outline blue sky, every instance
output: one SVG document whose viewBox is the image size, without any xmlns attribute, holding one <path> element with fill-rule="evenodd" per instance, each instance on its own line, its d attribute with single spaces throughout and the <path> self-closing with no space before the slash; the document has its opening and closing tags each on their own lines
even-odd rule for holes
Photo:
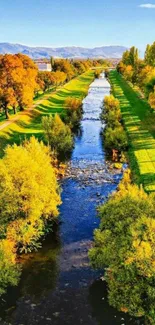
<svg viewBox="0 0 155 325">
<path fill-rule="evenodd" d="M 155 41 L 155 0 L 150 2 L 142 0 L 54 0 L 0 0 L 0 42 L 5 42 L 20 43 L 33 46 L 69 46 L 73 45 L 77 46 L 92 47 L 106 45 L 123 45 L 128 46 L 135 45 L 143 51 L 146 44 Z"/>
</svg>

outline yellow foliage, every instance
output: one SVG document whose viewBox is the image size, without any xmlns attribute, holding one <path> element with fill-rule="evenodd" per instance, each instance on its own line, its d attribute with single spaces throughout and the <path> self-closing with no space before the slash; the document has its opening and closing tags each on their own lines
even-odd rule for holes
<svg viewBox="0 0 155 325">
<path fill-rule="evenodd" d="M 0 162 L 0 197 L 3 208 L 1 214 L 1 223 L 6 222 L 11 222 L 8 227 L 7 234 L 9 239 L 18 243 L 22 242 L 24 246 L 27 243 L 31 242 L 31 239 L 38 238 L 41 234 L 44 228 L 44 224 L 45 220 L 58 215 L 58 206 L 61 202 L 59 193 L 59 189 L 55 173 L 55 168 L 51 164 L 51 157 L 49 148 L 40 143 L 33 137 L 30 140 L 19 146 L 15 145 L 6 147 L 4 158 Z"/>
</svg>

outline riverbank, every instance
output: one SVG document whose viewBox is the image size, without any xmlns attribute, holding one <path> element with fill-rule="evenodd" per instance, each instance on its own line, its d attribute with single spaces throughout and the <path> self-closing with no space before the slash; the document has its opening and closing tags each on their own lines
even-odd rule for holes
<svg viewBox="0 0 155 325">
<path fill-rule="evenodd" d="M 33 324 L 46 325 L 49 323 L 56 325 L 66 324 L 71 325 L 87 324 L 94 325 L 105 323 L 108 325 L 121 324 L 124 319 L 126 325 L 135 324 L 135 322 L 130 316 L 124 314 L 109 306 L 107 299 L 107 295 L 106 284 L 101 272 L 93 270 L 90 266 L 88 256 L 88 251 L 92 245 L 93 233 L 94 229 L 98 227 L 99 221 L 96 217 L 97 214 L 96 209 L 98 205 L 104 202 L 107 198 L 117 187 L 122 175 L 121 173 L 114 174 L 107 170 L 107 165 L 105 159 L 105 155 L 101 135 L 102 124 L 100 118 L 101 108 L 102 108 L 104 96 L 109 95 L 110 90 L 110 86 L 103 76 L 101 80 L 95 80 L 91 85 L 88 94 L 83 102 L 83 118 L 81 124 L 81 129 L 75 140 L 75 147 L 71 158 L 70 165 L 71 172 L 69 179 L 67 178 L 62 181 L 62 204 L 60 208 L 60 223 L 46 239 L 41 250 L 28 256 L 24 256 L 23 265 L 23 271 L 20 283 L 17 288 L 9 288 L 8 293 L 1 302 L 0 315 L 3 319 L 2 324 Z M 76 173 L 78 167 L 78 176 Z M 72 178 L 73 170 L 75 172 Z"/>
<path fill-rule="evenodd" d="M 79 98 L 81 99 L 85 97 L 87 93 L 90 84 L 94 78 L 94 71 L 90 70 L 85 73 L 72 80 L 59 89 L 55 92 L 47 95 L 46 94 L 44 99 L 43 97 L 37 106 L 36 103 L 32 110 L 27 110 L 21 114 L 21 117 L 10 124 L 4 129 L 0 131 L 0 156 L 3 156 L 4 149 L 6 145 L 15 143 L 19 144 L 24 138 L 29 138 L 33 135 L 41 140 L 43 136 L 43 132 L 41 122 L 43 116 L 58 113 L 60 115 L 64 108 L 64 104 L 67 97 Z"/>
<path fill-rule="evenodd" d="M 109 80 L 112 87 L 112 91 L 115 97 L 119 100 L 122 116 L 123 121 L 128 135 L 129 141 L 129 151 L 128 151 L 130 167 L 133 175 L 134 182 L 139 184 L 143 184 L 144 188 L 146 192 L 155 192 L 155 126 L 155 115 L 149 111 L 149 105 L 142 99 L 138 97 L 137 93 L 131 88 L 121 75 L 118 74 L 117 71 L 111 71 L 109 75 Z"/>
</svg>

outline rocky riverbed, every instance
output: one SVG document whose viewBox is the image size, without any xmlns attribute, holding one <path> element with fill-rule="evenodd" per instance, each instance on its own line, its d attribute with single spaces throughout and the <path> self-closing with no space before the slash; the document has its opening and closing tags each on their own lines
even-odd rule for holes
<svg viewBox="0 0 155 325">
<path fill-rule="evenodd" d="M 9 288 L 8 294 L 1 299 L 0 304 L 0 315 L 1 319 L 0 323 L 4 325 L 49 325 L 77 325 L 81 324 L 86 325 L 135 325 L 139 322 L 128 315 L 121 313 L 109 306 L 107 298 L 107 290 L 103 272 L 93 270 L 90 266 L 88 256 L 88 250 L 92 246 L 93 232 L 95 228 L 99 226 L 99 221 L 96 210 L 97 206 L 105 201 L 110 194 L 116 189 L 122 176 L 122 172 L 112 168 L 110 164 L 105 161 L 105 156 L 100 134 L 102 125 L 99 117 L 103 103 L 104 96 L 109 94 L 110 90 L 110 86 L 102 73 L 100 80 L 95 80 L 90 87 L 89 92 L 83 103 L 83 109 L 84 113 L 81 125 L 81 133 L 76 137 L 75 146 L 71 159 L 66 171 L 66 176 L 62 183 L 62 204 L 60 208 L 60 214 L 59 223 L 47 237 L 43 244 L 42 249 L 35 253 L 22 257 L 23 270 L 21 280 L 17 288 Z"/>
</svg>

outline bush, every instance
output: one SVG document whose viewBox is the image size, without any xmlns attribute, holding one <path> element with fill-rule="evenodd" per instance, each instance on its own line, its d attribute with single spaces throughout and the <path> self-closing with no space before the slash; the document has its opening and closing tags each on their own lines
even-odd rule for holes
<svg viewBox="0 0 155 325">
<path fill-rule="evenodd" d="M 65 155 L 66 154 L 71 151 L 71 150 L 73 146 L 73 138 L 69 126 L 65 125 L 61 119 L 58 114 L 53 115 L 55 116 L 50 115 L 42 118 L 42 123 L 45 136 L 46 139 L 48 143 L 51 147 L 52 151 L 58 155 L 63 154 Z"/>
<path fill-rule="evenodd" d="M 82 100 L 77 98 L 68 97 L 65 101 L 65 107 L 67 114 L 67 116 L 65 118 L 65 122 L 66 122 L 70 124 L 71 128 L 74 127 L 78 126 L 82 116 Z"/>
<path fill-rule="evenodd" d="M 118 99 L 117 99 L 112 95 L 108 96 L 105 96 L 104 101 L 104 109 L 106 113 L 107 113 L 112 110 L 114 110 L 115 111 L 120 109 L 120 104 Z"/>
<path fill-rule="evenodd" d="M 112 153 L 112 150 L 118 150 L 118 152 L 120 152 L 126 150 L 128 145 L 128 142 L 126 133 L 121 125 L 117 127 L 116 126 L 113 130 L 111 127 L 107 127 L 105 130 L 104 135 L 104 144 L 106 149 Z"/>
<path fill-rule="evenodd" d="M 105 121 L 107 125 L 107 127 L 109 127 L 113 129 L 116 127 L 119 127 L 120 126 L 121 114 L 120 110 L 115 110 L 117 111 L 112 110 L 110 111 L 108 112 L 110 113 L 104 113 L 104 110 L 103 113 L 101 115 L 101 119 Z"/>
</svg>

